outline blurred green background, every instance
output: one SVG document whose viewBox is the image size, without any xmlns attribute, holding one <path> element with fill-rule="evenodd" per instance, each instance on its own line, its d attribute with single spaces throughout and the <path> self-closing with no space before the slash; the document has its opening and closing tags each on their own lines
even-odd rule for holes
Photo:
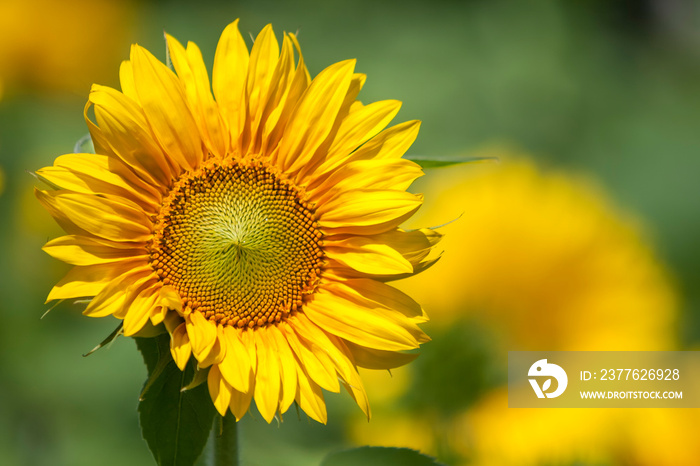
<svg viewBox="0 0 700 466">
<path fill-rule="evenodd" d="M 218 2 L 83 0 L 0 0 L 0 241 L 3 266 L 0 271 L 0 465 L 151 465 L 151 456 L 140 436 L 135 406 L 146 370 L 132 340 L 123 339 L 87 358 L 81 357 L 115 328 L 116 320 L 83 318 L 80 305 L 61 304 L 41 320 L 48 291 L 69 268 L 39 250 L 45 241 L 61 233 L 34 198 L 31 172 L 72 151 L 74 143 L 87 132 L 82 114 L 91 82 L 118 87 L 118 67 L 135 41 L 164 58 L 163 29 L 182 41 L 197 41 L 210 65 L 221 30 L 236 17 L 245 36 L 272 22 L 276 32 L 297 31 L 311 75 L 344 58 L 358 58 L 357 70 L 369 75 L 360 100 L 399 99 L 404 104 L 397 120 L 422 119 L 421 135 L 408 153 L 427 157 L 497 155 L 501 163 L 430 171 L 414 188 L 427 194 L 421 225 L 435 225 L 463 216 L 445 229 L 444 260 L 407 286 L 433 317 L 426 330 L 432 337 L 416 363 L 393 374 L 366 374 L 374 416 L 369 425 L 347 395 L 329 395 L 329 424 L 323 427 L 290 410 L 281 424 L 267 425 L 255 412 L 242 422 L 242 457 L 247 465 L 316 464 L 330 451 L 362 443 L 413 446 L 452 464 L 622 465 L 699 464 L 700 452 L 692 435 L 700 419 L 698 410 L 538 410 L 507 410 L 503 396 L 506 351 L 548 349 L 698 349 L 700 341 L 700 182 L 700 4 L 692 0 L 504 1 L 500 0 L 375 2 L 370 0 L 314 2 L 224 1 Z"/>
</svg>

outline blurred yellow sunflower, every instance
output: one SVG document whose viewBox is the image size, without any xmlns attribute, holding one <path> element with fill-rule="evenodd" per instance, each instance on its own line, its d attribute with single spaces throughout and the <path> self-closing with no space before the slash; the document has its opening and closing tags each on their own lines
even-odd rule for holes
<svg viewBox="0 0 700 466">
<path fill-rule="evenodd" d="M 130 1 L 108 0 L 66 0 L 58 2 L 53 0 L 2 0 L 0 4 L 0 98 L 4 88 L 7 96 L 17 90 L 38 89 L 46 91 L 85 92 L 96 75 L 107 80 L 109 70 L 119 63 L 119 52 L 134 23 L 134 4 Z"/>
<path fill-rule="evenodd" d="M 436 172 L 421 188 L 431 200 L 416 221 L 440 223 L 459 216 L 459 220 L 445 227 L 444 247 L 451 252 L 419 280 L 408 279 L 401 284 L 427 307 L 435 325 L 454 328 L 459 320 L 478 326 L 489 335 L 501 366 L 470 367 L 469 374 L 504 370 L 506 350 L 671 350 L 677 348 L 675 328 L 680 302 L 671 278 L 636 218 L 614 207 L 610 198 L 589 179 L 571 173 L 542 169 L 529 156 L 508 150 L 495 149 L 478 155 L 497 156 L 501 162 Z M 451 464 L 488 465 L 599 464 L 696 464 L 698 449 L 689 444 L 691 410 L 539 409 L 508 409 L 506 388 L 495 387 L 467 406 L 457 406 L 435 425 L 434 449 L 441 445 L 456 458 Z M 353 422 L 351 432 L 355 440 L 395 443 L 388 426 L 379 431 L 373 423 L 365 427 Z M 414 381 L 426 378 L 412 365 Z M 370 396 L 376 388 L 370 381 L 365 385 Z M 412 414 L 415 419 L 426 418 L 426 412 Z M 445 338 L 435 342 L 432 348 L 440 348 Z M 416 390 L 416 384 L 407 383 L 407 390 Z M 653 450 L 663 443 L 671 449 Z M 452 372 L 460 373 L 452 362 Z M 661 425 L 665 434 L 657 434 Z M 455 384 L 466 385 L 456 378 Z"/>
<path fill-rule="evenodd" d="M 607 196 L 589 179 L 559 171 L 543 171 L 530 158 L 509 150 L 495 149 L 482 153 L 499 157 L 502 163 L 477 165 L 436 173 L 422 188 L 431 200 L 417 220 L 435 225 L 455 217 L 461 217 L 445 229 L 444 247 L 451 253 L 418 280 L 407 280 L 401 284 L 430 310 L 434 322 L 444 325 L 467 316 L 492 328 L 512 350 L 672 350 L 678 299 L 669 276 L 647 240 L 638 220 L 614 207 Z"/>
<path fill-rule="evenodd" d="M 51 291 L 47 300 L 94 296 L 83 313 L 97 317 L 112 315 L 123 320 L 124 335 L 135 335 L 148 324 L 164 324 L 170 334 L 172 357 L 182 370 L 192 355 L 200 368 L 208 368 L 208 387 L 215 406 L 223 416 L 229 409 L 240 420 L 253 400 L 268 423 L 295 401 L 310 417 L 325 424 L 327 417 L 322 389 L 338 393 L 342 384 L 369 417 L 369 405 L 356 367 L 383 369 L 399 366 L 415 358 L 405 353 L 429 339 L 417 325 L 428 319 L 419 304 L 385 282 L 418 273 L 434 261 L 428 256 L 440 235 L 430 229 L 403 231 L 397 227 L 419 208 L 423 197 L 405 191 L 422 172 L 418 165 L 401 157 L 416 137 L 420 122 L 411 121 L 385 129 L 399 110 L 400 101 L 382 101 L 366 105 L 356 100 L 366 76 L 354 72 L 354 59 L 333 64 L 311 80 L 294 34 L 285 34 L 281 48 L 270 25 L 260 31 L 249 54 L 235 21 L 224 30 L 216 51 L 211 84 L 198 46 L 189 42 L 186 48 L 169 35 L 167 43 L 175 73 L 140 46 L 133 44 L 129 61 L 123 62 L 120 71 L 121 92 L 94 84 L 84 113 L 97 154 L 66 154 L 36 173 L 54 189 L 36 191 L 38 198 L 68 234 L 48 242 L 43 249 L 52 256 L 75 266 Z"/>
</svg>

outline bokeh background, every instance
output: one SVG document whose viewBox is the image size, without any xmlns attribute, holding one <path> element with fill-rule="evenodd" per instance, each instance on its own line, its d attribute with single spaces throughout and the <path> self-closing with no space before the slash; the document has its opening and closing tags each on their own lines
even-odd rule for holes
<svg viewBox="0 0 700 466">
<path fill-rule="evenodd" d="M 0 465 L 136 465 L 153 463 L 140 434 L 135 406 L 146 371 L 133 342 L 124 338 L 86 358 L 81 357 L 115 328 L 116 320 L 83 318 L 80 305 L 62 304 L 45 316 L 44 296 L 68 268 L 39 250 L 45 241 L 61 233 L 33 196 L 32 172 L 66 152 L 87 132 L 82 113 L 91 82 L 118 86 L 118 67 L 135 41 L 164 57 L 163 31 L 198 43 L 210 65 L 220 31 L 239 16 L 242 31 L 256 34 L 269 21 L 278 33 L 296 30 L 312 75 L 335 61 L 353 57 L 369 79 L 360 96 L 365 103 L 390 98 L 405 102 L 397 120 L 422 119 L 421 135 L 408 153 L 426 158 L 495 157 L 500 161 L 429 170 L 412 188 L 426 194 L 426 204 L 411 225 L 444 225 L 443 259 L 431 269 L 401 285 L 422 303 L 432 319 L 426 327 L 432 338 L 414 364 L 389 373 L 364 372 L 374 416 L 369 424 L 347 395 L 328 394 L 329 424 L 324 427 L 291 410 L 281 423 L 267 424 L 254 412 L 241 423 L 244 465 L 316 465 L 327 452 L 356 445 L 410 446 L 455 465 L 700 465 L 700 444 L 697 440 L 699 410 L 508 410 L 505 391 L 507 350 L 694 350 L 700 347 L 700 63 L 700 3 L 692 0 L 487 0 L 270 2 L 257 0 L 219 2 L 84 0 L 0 0 L 0 455 Z"/>
</svg>

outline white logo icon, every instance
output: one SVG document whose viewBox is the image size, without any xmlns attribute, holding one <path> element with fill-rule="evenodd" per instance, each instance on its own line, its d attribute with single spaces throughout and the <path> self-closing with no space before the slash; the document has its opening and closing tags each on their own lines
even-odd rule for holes
<svg viewBox="0 0 700 466">
<path fill-rule="evenodd" d="M 566 372 L 559 366 L 555 364 L 547 363 L 547 359 L 542 359 L 535 362 L 529 369 L 528 376 L 533 377 L 548 377 L 540 387 L 536 379 L 532 378 L 528 379 L 534 390 L 538 398 L 554 398 L 560 396 L 566 389 L 568 382 L 568 378 Z M 555 391 L 548 393 L 547 390 L 551 387 L 552 378 L 556 379 L 557 383 L 557 387 Z"/>
</svg>

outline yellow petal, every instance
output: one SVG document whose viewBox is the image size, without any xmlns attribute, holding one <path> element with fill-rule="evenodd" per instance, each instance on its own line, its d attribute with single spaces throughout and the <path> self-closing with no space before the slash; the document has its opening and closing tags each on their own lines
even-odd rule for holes
<svg viewBox="0 0 700 466">
<path fill-rule="evenodd" d="M 118 158 L 96 154 L 66 154 L 57 158 L 53 167 L 45 167 L 36 171 L 37 175 L 62 189 L 89 194 L 97 194 L 114 195 L 126 198 L 151 212 L 157 212 L 160 202 L 160 196 L 157 191 L 149 189 L 146 184 L 134 175 Z"/>
<path fill-rule="evenodd" d="M 387 100 L 373 103 L 366 106 L 359 105 L 353 108 L 347 117 L 343 119 L 336 136 L 329 150 L 327 161 L 320 169 L 321 173 L 334 168 L 345 159 L 354 151 L 385 128 L 398 112 L 401 106 L 401 101 Z"/>
<path fill-rule="evenodd" d="M 355 64 L 355 60 L 347 60 L 330 66 L 321 72 L 312 82 L 293 111 L 280 144 L 278 159 L 279 166 L 286 172 L 291 173 L 308 163 L 318 147 L 322 144 L 330 133 L 334 125 L 336 117 L 343 103 L 352 79 Z"/>
<path fill-rule="evenodd" d="M 410 296 L 395 288 L 384 283 L 370 279 L 359 278 L 346 280 L 342 282 L 327 282 L 324 287 L 336 294 L 350 298 L 353 296 L 360 296 L 387 309 L 395 310 L 408 317 L 422 322 L 427 320 L 423 308 L 414 300 Z"/>
<path fill-rule="evenodd" d="M 296 400 L 300 407 L 313 419 L 323 424 L 327 423 L 327 413 L 322 391 L 318 385 L 308 378 L 302 367 L 298 366 L 298 383 L 299 389 L 297 395 Z"/>
<path fill-rule="evenodd" d="M 210 369 L 208 374 L 207 381 L 210 394 L 214 404 L 217 410 L 221 416 L 225 416 L 230 404 L 232 389 L 226 382 L 222 376 L 217 365 L 213 365 Z"/>
<path fill-rule="evenodd" d="M 147 277 L 153 273 L 149 266 L 142 266 L 130 270 L 118 277 L 114 279 L 97 295 L 91 301 L 83 313 L 85 315 L 92 317 L 102 317 L 118 313 L 123 309 L 126 295 L 127 288 L 136 282 Z"/>
<path fill-rule="evenodd" d="M 357 375 L 351 353 L 347 351 L 341 339 L 333 335 L 327 333 L 316 325 L 303 314 L 298 314 L 288 321 L 293 325 L 296 332 L 309 348 L 317 355 L 322 351 L 324 358 L 319 358 L 327 368 L 329 373 L 336 371 L 342 380 L 349 381 Z"/>
<path fill-rule="evenodd" d="M 66 276 L 55 285 L 47 298 L 47 302 L 52 300 L 96 296 L 115 278 L 133 269 L 143 265 L 140 260 L 129 260 L 110 264 L 101 264 L 86 266 L 76 266 L 71 269 Z"/>
<path fill-rule="evenodd" d="M 141 287 L 134 286 L 134 290 L 127 290 L 124 306 L 127 310 L 123 323 L 124 335 L 131 336 L 140 331 L 147 322 L 154 307 L 155 307 L 158 296 L 158 285 L 147 282 Z"/>
<path fill-rule="evenodd" d="M 443 235 L 432 229 L 425 228 L 420 230 L 406 231 L 396 230 L 390 231 L 374 236 L 376 240 L 390 245 L 401 253 L 417 269 L 419 265 L 431 252 L 434 246 L 438 244 Z"/>
<path fill-rule="evenodd" d="M 330 337 L 334 344 L 344 356 L 351 365 L 346 375 L 343 375 L 343 386 L 348 392 L 365 414 L 368 420 L 371 418 L 371 411 L 368 397 L 363 385 L 362 380 L 355 366 L 353 355 L 346 345 L 348 342 L 332 335 Z"/>
<path fill-rule="evenodd" d="M 108 286 L 103 289 L 101 293 L 94 298 L 83 312 L 83 314 L 92 317 L 103 317 L 117 313 L 123 309 L 125 300 L 125 293 L 115 293 L 110 289 L 110 285 L 115 284 L 115 287 L 121 285 L 120 287 L 126 288 L 128 285 L 113 280 Z M 103 299 L 97 299 L 103 296 Z"/>
<path fill-rule="evenodd" d="M 329 333 L 333 334 L 357 344 L 377 349 L 392 351 L 414 349 L 427 337 L 417 333 L 409 321 L 401 322 L 387 314 L 326 293 L 316 293 L 312 302 L 306 306 L 304 311 L 311 321 Z"/>
<path fill-rule="evenodd" d="M 242 134 L 246 120 L 245 87 L 248 71 L 249 57 L 248 50 L 238 28 L 238 19 L 226 27 L 221 36 L 216 51 L 213 68 L 212 83 L 213 91 L 220 108 L 222 115 L 228 126 L 230 133 L 236 136 Z"/>
<path fill-rule="evenodd" d="M 134 101 L 113 89 L 103 86 L 93 85 L 89 97 L 89 102 L 94 104 L 95 117 L 99 127 L 99 132 L 111 149 L 142 178 L 153 185 L 168 185 L 172 176 L 172 172 L 161 147 L 156 141 L 149 124 L 143 112 Z M 86 116 L 86 121 L 90 122 Z"/>
<path fill-rule="evenodd" d="M 177 313 L 181 313 L 182 309 L 182 301 L 180 295 L 172 286 L 166 285 L 161 287 L 160 292 L 160 297 L 159 304 L 164 307 L 168 309 L 176 311 Z"/>
<path fill-rule="evenodd" d="M 413 272 L 413 266 L 399 252 L 387 245 L 373 241 L 370 237 L 355 236 L 341 240 L 324 242 L 324 250 L 327 256 L 355 270 L 366 273 L 379 275 L 409 273 Z"/>
<path fill-rule="evenodd" d="M 345 344 L 352 353 L 356 363 L 360 367 L 377 370 L 384 370 L 399 367 L 409 363 L 419 356 L 415 353 L 405 353 L 393 351 L 386 351 L 369 348 L 346 341 Z"/>
<path fill-rule="evenodd" d="M 162 197 L 162 186 L 155 187 L 138 176 L 131 167 L 116 155 L 84 154 L 65 154 L 57 158 L 54 162 L 54 166 L 64 168 L 80 174 L 84 174 L 107 182 L 112 185 L 122 188 L 125 195 L 153 204 L 160 205 Z"/>
<path fill-rule="evenodd" d="M 371 417 L 371 411 L 367 394 L 362 383 L 361 379 L 359 375 L 351 382 L 347 383 L 343 381 L 343 386 L 353 399 L 359 407 L 360 407 L 367 417 L 368 422 Z"/>
<path fill-rule="evenodd" d="M 169 312 L 166 316 L 163 323 L 164 323 L 166 329 L 171 336 L 177 327 L 184 323 L 184 319 L 176 312 Z M 170 287 L 168 286 L 162 286 L 161 289 L 161 297 L 163 294 L 163 289 Z"/>
<path fill-rule="evenodd" d="M 55 205 L 47 191 L 42 190 L 35 187 L 34 192 L 36 198 L 49 213 L 63 230 L 70 235 L 93 237 L 93 235 L 77 225 L 66 217 L 64 213 Z M 101 240 L 109 241 L 103 238 L 98 238 Z M 131 246 L 135 243 L 127 243 Z"/>
<path fill-rule="evenodd" d="M 175 74 L 145 49 L 137 45 L 133 45 L 131 51 L 131 59 L 137 93 L 144 112 L 158 141 L 172 159 L 185 169 L 192 169 L 198 167 L 202 160 L 202 142 L 193 117 L 186 103 L 182 87 Z"/>
<path fill-rule="evenodd" d="M 139 103 L 139 99 L 134 82 L 133 69 L 131 62 L 127 60 L 121 62 L 119 73 L 120 83 L 123 94 L 131 99 L 135 102 Z"/>
<path fill-rule="evenodd" d="M 164 323 L 167 330 L 170 334 L 183 321 L 180 315 L 182 305 L 181 300 L 179 295 L 172 286 L 161 284 L 155 306 L 150 318 L 153 325 L 157 326 Z"/>
<path fill-rule="evenodd" d="M 374 234 L 383 232 L 394 227 L 408 216 L 412 215 L 422 205 L 422 197 L 404 191 L 359 189 L 343 192 L 330 201 L 317 207 L 317 213 L 320 218 L 319 223 L 323 229 L 334 228 L 328 234 L 337 234 L 349 232 L 363 232 L 367 234 Z"/>
<path fill-rule="evenodd" d="M 170 311 L 167 307 L 162 306 L 159 302 L 159 300 L 157 300 L 151 311 L 150 316 L 150 321 L 152 326 L 156 327 L 160 325 L 160 324 L 164 322 L 165 318 Z"/>
<path fill-rule="evenodd" d="M 261 149 L 267 141 L 266 141 L 264 129 L 269 128 L 267 125 L 269 118 L 278 119 L 281 115 L 285 100 L 289 92 L 289 85 L 294 75 L 294 55 L 292 42 L 287 35 L 285 35 L 281 53 L 277 60 L 265 93 L 261 93 L 261 98 L 258 115 L 251 116 L 251 143 L 249 147 L 249 151 L 255 153 L 261 153 Z M 276 124 L 274 120 L 271 124 Z"/>
<path fill-rule="evenodd" d="M 215 342 L 210 351 L 209 351 L 199 359 L 198 367 L 204 368 L 221 363 L 226 356 L 227 344 L 224 342 L 223 327 L 216 325 L 217 336 Z"/>
<path fill-rule="evenodd" d="M 251 135 L 255 136 L 259 127 L 266 104 L 271 91 L 271 87 L 277 84 L 273 82 L 273 78 L 280 54 L 279 44 L 274 34 L 273 27 L 269 23 L 261 31 L 256 38 L 250 54 L 250 60 L 248 70 L 247 87 L 246 91 Z M 252 144 L 257 144 L 261 141 L 251 141 Z M 252 152 L 258 149 L 253 145 Z"/>
<path fill-rule="evenodd" d="M 251 371 L 251 364 L 250 357 L 247 350 L 241 341 L 238 330 L 227 325 L 224 329 L 224 342 L 226 346 L 226 356 L 219 365 L 219 369 L 230 385 L 240 392 L 247 392 L 249 389 L 249 379 Z"/>
<path fill-rule="evenodd" d="M 244 347 L 248 353 L 251 364 L 251 371 L 254 375 L 257 371 L 257 364 L 256 347 L 254 338 L 251 332 L 243 330 L 239 333 L 242 343 Z"/>
<path fill-rule="evenodd" d="M 211 93 L 209 80 L 200 49 L 193 43 L 188 43 L 187 50 L 175 39 L 166 33 L 168 47 L 173 65 L 183 85 L 187 101 L 205 144 L 212 154 L 222 157 L 228 152 L 228 134 L 217 105 Z"/>
<path fill-rule="evenodd" d="M 299 169 L 295 176 L 295 178 L 300 185 L 306 185 L 310 184 L 319 177 L 320 171 L 320 166 L 323 165 L 329 155 L 329 150 L 343 122 L 347 117 L 350 110 L 358 103 L 356 99 L 366 79 L 366 75 L 363 74 L 353 73 L 351 78 L 349 87 L 343 98 L 334 121 L 332 123 L 330 130 L 325 138 L 310 156 L 307 163 L 297 165 Z M 297 167 L 292 167 L 291 172 L 296 172 Z"/>
<path fill-rule="evenodd" d="M 148 241 L 151 237 L 151 221 L 140 208 L 134 205 L 127 205 L 125 199 L 110 198 L 62 191 L 54 191 L 50 192 L 38 190 L 37 195 L 41 203 L 53 207 L 52 212 L 57 212 L 60 217 L 73 223 L 93 235 L 116 241 L 123 240 L 142 242 Z"/>
<path fill-rule="evenodd" d="M 395 190 L 404 191 L 419 177 L 423 175 L 423 171 L 419 165 L 406 159 L 375 159 L 371 160 L 362 160 L 348 163 L 334 172 L 320 185 L 310 192 L 311 200 L 319 205 L 324 203 L 341 192 L 361 188 Z"/>
<path fill-rule="evenodd" d="M 111 246 L 87 237 L 71 235 L 67 235 L 52 240 L 46 243 L 42 249 L 47 253 L 53 257 L 73 265 L 90 265 L 114 262 L 126 259 L 132 259 L 141 258 L 146 264 L 148 261 L 148 255 L 146 250 L 141 244 L 136 243 L 134 249 L 126 249 Z"/>
<path fill-rule="evenodd" d="M 183 322 L 172 332 L 170 346 L 171 354 L 176 364 L 181 371 L 184 371 L 192 352 L 189 336 L 188 336 L 186 323 Z"/>
<path fill-rule="evenodd" d="M 243 417 L 248 410 L 253 396 L 255 383 L 255 377 L 251 370 L 249 382 L 250 390 L 247 392 L 242 392 L 232 389 L 230 408 L 232 412 L 238 421 Z"/>
<path fill-rule="evenodd" d="M 262 139 L 261 154 L 268 155 L 272 153 L 273 149 L 277 147 L 292 113 L 302 95 L 309 85 L 310 79 L 296 37 L 292 34 L 287 34 L 283 46 L 283 56 L 288 48 L 288 41 L 293 43 L 299 55 L 299 60 L 296 68 L 285 90 L 282 81 L 278 87 L 278 93 L 284 89 L 284 93 L 279 98 L 278 102 L 276 101 L 279 94 L 272 97 L 268 102 L 268 107 L 273 107 L 264 121 L 264 126 L 262 134 Z M 279 70 L 280 78 L 284 78 L 283 70 Z M 286 64 L 283 57 L 280 57 L 280 63 Z"/>
<path fill-rule="evenodd" d="M 414 120 L 393 126 L 383 131 L 366 143 L 356 151 L 346 161 L 374 159 L 396 159 L 402 157 L 415 140 L 418 134 L 420 126 L 420 121 Z"/>
<path fill-rule="evenodd" d="M 193 311 L 186 317 L 187 331 L 192 347 L 193 353 L 198 360 L 204 359 L 212 349 L 217 339 L 217 335 L 216 324 L 206 319 L 199 311 Z"/>
<path fill-rule="evenodd" d="M 320 291 L 341 298 L 397 324 L 408 331 L 420 341 L 425 336 L 417 324 L 426 322 L 428 319 L 420 305 L 399 291 L 389 286 L 374 280 L 352 278 L 339 281 L 331 279 L 324 282 Z M 375 283 L 370 285 L 371 281 Z"/>
<path fill-rule="evenodd" d="M 293 325 L 287 325 L 280 328 L 285 336 L 288 343 L 308 375 L 313 381 L 329 391 L 339 392 L 339 385 L 336 372 L 326 355 L 318 348 L 314 348 L 305 340 L 300 337 L 293 328 Z"/>
<path fill-rule="evenodd" d="M 279 409 L 280 413 L 285 413 L 295 399 L 297 392 L 297 361 L 286 339 L 277 326 L 271 325 L 267 329 L 270 338 L 276 344 L 277 352 L 280 362 L 280 374 L 282 385 L 282 392 L 279 402 Z"/>
<path fill-rule="evenodd" d="M 89 114 L 89 110 L 93 107 L 93 103 L 88 100 L 84 108 L 84 119 L 88 127 L 88 130 L 96 153 L 104 155 L 117 156 L 116 152 L 112 148 L 107 138 L 99 127 L 95 123 L 91 121 Z"/>
<path fill-rule="evenodd" d="M 275 343 L 268 337 L 265 329 L 252 332 L 256 343 L 256 351 L 258 360 L 254 398 L 259 411 L 265 420 L 270 423 L 274 417 L 279 403 L 280 393 L 280 378 L 279 359 L 277 355 L 276 347 L 270 346 Z"/>
</svg>

